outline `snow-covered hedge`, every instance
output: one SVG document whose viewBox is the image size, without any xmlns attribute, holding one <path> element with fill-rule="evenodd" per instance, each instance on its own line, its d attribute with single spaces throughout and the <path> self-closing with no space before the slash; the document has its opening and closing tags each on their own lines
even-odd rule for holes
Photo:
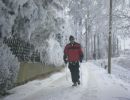
<svg viewBox="0 0 130 100">
<path fill-rule="evenodd" d="M 19 67 L 20 63 L 19 63 L 17 58 L 13 55 L 12 54 L 10 50 L 6 45 L 2 45 L 0 48 L 0 94 L 4 92 L 8 89 L 12 88 L 14 86 L 14 82 L 16 81 L 18 70 L 19 72 Z"/>
</svg>

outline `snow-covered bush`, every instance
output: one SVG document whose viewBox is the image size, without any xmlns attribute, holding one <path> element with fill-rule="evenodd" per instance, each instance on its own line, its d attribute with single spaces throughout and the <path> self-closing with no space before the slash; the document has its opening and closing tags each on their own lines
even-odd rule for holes
<svg viewBox="0 0 130 100">
<path fill-rule="evenodd" d="M 11 88 L 13 87 L 16 80 L 19 69 L 19 63 L 17 58 L 13 55 L 12 54 L 10 50 L 7 46 L 3 44 L 0 48 L 0 93 L 2 93 L 6 91 L 6 90 Z"/>
<path fill-rule="evenodd" d="M 54 65 L 55 66 L 61 66 L 63 63 L 63 58 L 62 60 L 63 56 L 63 50 L 60 45 L 57 41 L 53 39 L 49 39 L 48 41 L 48 45 L 47 52 L 48 58 L 47 63 L 50 64 Z"/>
</svg>

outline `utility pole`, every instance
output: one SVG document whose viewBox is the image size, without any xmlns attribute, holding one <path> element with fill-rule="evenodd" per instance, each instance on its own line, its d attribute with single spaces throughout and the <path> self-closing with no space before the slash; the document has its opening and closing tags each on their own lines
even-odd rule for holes
<svg viewBox="0 0 130 100">
<path fill-rule="evenodd" d="M 108 55 L 108 73 L 111 74 L 111 51 L 112 47 L 111 44 L 112 30 L 112 0 L 110 0 L 110 4 L 109 15 L 109 42 Z"/>
</svg>

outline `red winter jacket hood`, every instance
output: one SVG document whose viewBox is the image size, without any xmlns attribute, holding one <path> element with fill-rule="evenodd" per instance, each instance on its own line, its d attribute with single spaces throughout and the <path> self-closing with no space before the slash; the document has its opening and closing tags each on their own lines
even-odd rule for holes
<svg viewBox="0 0 130 100">
<path fill-rule="evenodd" d="M 65 46 L 64 53 L 64 61 L 72 62 L 81 61 L 82 61 L 83 57 L 83 54 L 80 44 L 79 44 L 75 42 L 73 43 L 74 44 L 70 43 Z"/>
</svg>

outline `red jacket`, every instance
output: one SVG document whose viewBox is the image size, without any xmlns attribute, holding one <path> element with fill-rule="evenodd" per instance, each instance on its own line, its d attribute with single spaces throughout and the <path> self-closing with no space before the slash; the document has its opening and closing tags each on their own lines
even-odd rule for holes
<svg viewBox="0 0 130 100">
<path fill-rule="evenodd" d="M 74 62 L 78 61 L 82 62 L 83 56 L 83 54 L 80 44 L 79 44 L 75 42 L 72 44 L 70 43 L 65 46 L 64 53 L 64 59 L 65 63 L 66 61 L 70 62 Z"/>
</svg>

